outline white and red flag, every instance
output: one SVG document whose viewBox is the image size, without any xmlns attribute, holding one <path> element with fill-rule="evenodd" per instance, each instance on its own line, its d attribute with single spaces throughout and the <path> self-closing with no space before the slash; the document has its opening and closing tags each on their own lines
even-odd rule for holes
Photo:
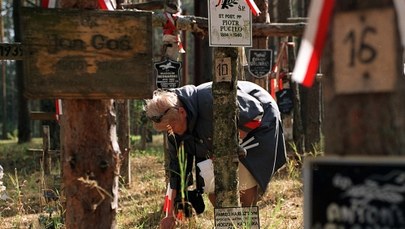
<svg viewBox="0 0 405 229">
<path fill-rule="evenodd" d="M 60 99 L 56 99 L 55 102 L 55 118 L 58 122 L 60 120 L 60 116 L 63 114 L 62 109 L 62 100 Z"/>
<path fill-rule="evenodd" d="M 245 0 L 248 5 L 254 16 L 258 16 L 261 12 L 260 10 L 255 3 L 254 0 Z"/>
<path fill-rule="evenodd" d="M 309 10 L 308 24 L 305 30 L 302 42 L 301 43 L 297 58 L 293 72 L 292 79 L 297 82 L 302 84 L 308 87 L 312 86 L 319 64 L 326 39 L 327 33 L 329 28 L 330 20 L 333 10 L 335 4 L 335 0 L 312 0 Z"/>
<path fill-rule="evenodd" d="M 173 190 L 170 187 L 170 183 L 168 183 L 167 187 L 167 191 L 165 196 L 164 207 L 163 205 L 163 210 L 165 213 L 166 217 L 169 216 L 170 213 L 172 209 L 171 210 L 172 202 L 172 194 Z"/>
<path fill-rule="evenodd" d="M 56 8 L 56 0 L 42 0 L 41 4 L 42 8 Z"/>
<path fill-rule="evenodd" d="M 116 6 L 115 5 L 115 1 L 113 0 L 98 0 L 100 8 L 103 10 L 115 10 Z"/>
</svg>

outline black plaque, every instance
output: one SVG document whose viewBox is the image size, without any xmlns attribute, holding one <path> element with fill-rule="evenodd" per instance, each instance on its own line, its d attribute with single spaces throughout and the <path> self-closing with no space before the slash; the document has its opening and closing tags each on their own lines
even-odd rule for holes
<svg viewBox="0 0 405 229">
<path fill-rule="evenodd" d="M 270 73 L 272 64 L 272 50 L 253 49 L 249 49 L 249 72 L 254 76 L 258 78 L 262 78 L 267 76 Z"/>
<path fill-rule="evenodd" d="M 180 76 L 181 62 L 174 61 L 169 59 L 166 60 L 161 62 L 159 62 L 154 64 L 154 65 L 156 72 L 156 81 L 157 87 L 163 89 L 176 88 L 180 86 Z"/>
<path fill-rule="evenodd" d="M 405 157 L 344 157 L 324 157 L 306 161 L 304 168 L 304 177 L 305 181 L 304 188 L 305 197 L 304 202 L 305 209 L 304 213 L 305 219 L 305 228 L 311 229 L 342 228 L 354 228 L 358 229 L 375 228 L 394 229 L 405 228 Z"/>
<path fill-rule="evenodd" d="M 283 89 L 279 91 L 276 92 L 277 103 L 279 108 L 280 112 L 284 114 L 289 114 L 292 110 L 294 105 L 293 100 L 293 90 L 288 88 L 287 89 Z"/>
</svg>

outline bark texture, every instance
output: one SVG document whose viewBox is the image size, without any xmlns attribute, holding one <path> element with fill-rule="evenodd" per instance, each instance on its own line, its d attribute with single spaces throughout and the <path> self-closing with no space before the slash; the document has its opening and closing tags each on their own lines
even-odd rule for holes
<svg viewBox="0 0 405 229">
<path fill-rule="evenodd" d="M 112 100 L 65 100 L 63 104 L 64 112 L 62 120 L 63 132 L 62 138 L 63 148 L 63 177 L 64 193 L 66 197 L 66 218 L 65 222 L 66 228 L 94 228 L 95 224 L 99 228 L 115 228 L 117 223 L 115 219 L 118 199 L 118 179 L 120 164 L 120 152 L 116 136 L 115 121 L 115 117 Z"/>
<path fill-rule="evenodd" d="M 394 76 L 377 76 L 380 77 L 395 77 L 395 87 L 392 91 L 381 93 L 362 93 L 340 94 L 335 91 L 335 86 L 338 76 L 333 75 L 334 64 L 333 55 L 332 45 L 335 41 L 331 38 L 324 53 L 328 53 L 329 58 L 325 58 L 325 65 L 327 70 L 325 80 L 325 118 L 324 125 L 326 154 L 349 155 L 405 155 L 405 79 L 403 75 L 403 68 L 402 49 L 400 45 L 398 31 L 396 31 L 394 41 L 399 50 L 395 53 L 391 53 L 396 57 L 394 59 L 396 68 Z M 376 1 L 336 1 L 336 11 L 363 10 L 372 8 L 379 9 L 386 7 L 393 7 L 393 1 Z M 397 27 L 396 22 L 388 26 Z M 382 33 L 377 35 L 384 36 Z M 382 65 L 385 63 L 377 63 Z"/>
<path fill-rule="evenodd" d="M 239 194 L 238 190 L 237 163 L 238 158 L 237 155 L 238 137 L 236 122 L 237 112 L 236 99 L 237 83 L 238 67 L 241 48 L 216 48 L 214 51 L 214 67 L 215 65 L 215 59 L 219 59 L 227 57 L 231 57 L 231 62 L 232 80 L 229 82 L 216 82 L 215 72 L 214 75 L 213 89 L 214 104 L 213 111 L 214 123 L 213 121 L 214 131 L 213 139 L 214 145 L 214 161 L 215 181 L 216 207 L 231 207 L 240 206 Z"/>
</svg>

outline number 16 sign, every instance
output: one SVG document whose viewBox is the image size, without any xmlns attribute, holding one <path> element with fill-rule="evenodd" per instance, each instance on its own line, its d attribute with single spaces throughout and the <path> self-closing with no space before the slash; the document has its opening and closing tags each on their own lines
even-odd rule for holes
<svg viewBox="0 0 405 229">
<path fill-rule="evenodd" d="M 344 12 L 336 14 L 333 27 L 333 39 L 335 87 L 336 92 L 341 94 L 364 93 L 385 92 L 392 91 L 395 85 L 396 69 L 395 53 L 397 53 L 395 31 L 396 26 L 395 15 L 393 8 L 387 8 L 385 9 L 374 9 L 359 11 Z"/>
</svg>

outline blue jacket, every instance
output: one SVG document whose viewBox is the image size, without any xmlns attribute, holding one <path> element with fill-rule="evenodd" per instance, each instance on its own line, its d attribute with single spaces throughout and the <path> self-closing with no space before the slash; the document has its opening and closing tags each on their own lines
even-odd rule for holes
<svg viewBox="0 0 405 229">
<path fill-rule="evenodd" d="M 252 82 L 244 81 L 238 81 L 237 90 L 237 99 L 239 110 L 238 128 L 244 130 L 244 125 L 254 119 L 259 115 L 263 115 L 261 122 L 259 127 L 249 132 L 244 140 L 247 140 L 254 136 L 254 140 L 247 145 L 259 143 L 258 146 L 247 150 L 247 156 L 240 160 L 254 177 L 258 183 L 262 192 L 265 192 L 268 184 L 275 171 L 285 164 L 286 160 L 285 144 L 281 122 L 281 117 L 276 102 L 266 90 Z M 170 161 L 169 168 L 171 172 L 170 178 L 171 188 L 180 189 L 180 183 L 178 174 L 179 168 L 177 156 L 177 149 L 183 141 L 184 146 L 184 150 L 187 155 L 187 163 L 188 181 L 191 182 L 190 176 L 193 164 L 193 157 L 196 163 L 205 160 L 213 155 L 213 108 L 212 83 L 210 82 L 198 86 L 188 85 L 182 87 L 174 90 L 187 112 L 187 131 L 183 136 L 175 135 L 176 143 L 173 137 L 168 138 L 169 145 Z M 201 189 L 201 181 L 197 178 L 197 187 Z"/>
</svg>

